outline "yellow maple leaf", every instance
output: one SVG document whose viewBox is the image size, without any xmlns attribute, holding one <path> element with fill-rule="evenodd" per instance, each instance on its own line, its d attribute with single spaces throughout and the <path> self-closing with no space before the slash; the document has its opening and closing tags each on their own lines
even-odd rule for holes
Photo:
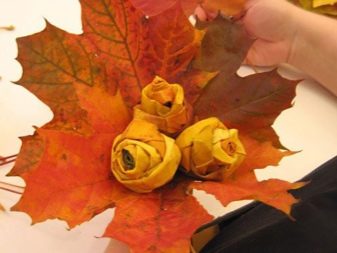
<svg viewBox="0 0 337 253">
<path fill-rule="evenodd" d="M 335 5 L 333 4 L 337 3 L 337 0 L 313 0 L 313 4 L 312 2 L 314 8 L 315 8 L 326 5 Z"/>
</svg>

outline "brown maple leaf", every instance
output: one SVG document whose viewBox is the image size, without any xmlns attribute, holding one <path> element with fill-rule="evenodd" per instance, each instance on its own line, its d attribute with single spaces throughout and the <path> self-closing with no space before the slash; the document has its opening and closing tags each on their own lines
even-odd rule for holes
<svg viewBox="0 0 337 253">
<path fill-rule="evenodd" d="M 292 106 L 292 101 L 295 95 L 296 81 L 285 80 L 274 71 L 252 75 L 242 78 L 235 73 L 244 56 L 242 49 L 246 52 L 252 41 L 242 39 L 245 35 L 238 25 L 232 25 L 230 21 L 219 17 L 210 24 L 200 24 L 209 28 L 206 34 L 196 64 L 199 68 L 210 71 L 220 71 L 219 75 L 209 83 L 195 104 L 195 114 L 198 119 L 209 118 L 209 112 L 223 121 L 228 127 L 238 129 L 247 153 L 247 157 L 244 162 L 230 179 L 220 183 L 214 182 L 195 183 L 193 186 L 214 195 L 225 205 L 236 199 L 255 199 L 277 208 L 290 216 L 290 206 L 298 201 L 286 191 L 303 186 L 303 183 L 293 184 L 279 180 L 270 180 L 258 182 L 253 169 L 260 169 L 272 165 L 277 165 L 282 158 L 293 153 L 289 151 L 280 151 L 286 149 L 281 143 L 272 125 L 282 111 Z M 229 58 L 218 59 L 218 55 L 225 55 Z M 220 45 L 228 43 L 225 48 Z M 237 68 L 232 68 L 231 62 Z"/>
<path fill-rule="evenodd" d="M 239 129 L 241 133 L 247 134 L 261 142 L 266 141 L 271 141 L 275 147 L 285 149 L 283 145 L 280 143 L 279 138 L 271 126 L 282 111 L 292 106 L 292 101 L 295 94 L 295 89 L 297 81 L 284 80 L 275 70 L 270 72 L 253 75 L 242 78 L 235 74 L 229 76 L 222 74 L 212 81 L 205 90 L 202 97 L 196 103 L 195 111 L 199 118 L 207 118 L 209 110 L 213 110 L 213 115 L 219 117 L 224 123 L 230 127 Z M 228 96 L 223 94 L 230 94 Z"/>
<path fill-rule="evenodd" d="M 204 33 L 193 28 L 178 2 L 171 5 L 158 15 L 148 18 L 128 1 L 110 0 L 89 1 L 82 0 L 84 34 L 79 36 L 68 34 L 50 25 L 41 33 L 18 40 L 19 58 L 25 72 L 20 82 L 54 110 L 54 120 L 36 131 L 34 135 L 22 138 L 23 145 L 14 168 L 9 175 L 23 177 L 27 185 L 24 194 L 12 210 L 23 211 L 30 215 L 34 223 L 53 218 L 65 220 L 71 228 L 89 219 L 110 207 L 116 207 L 116 215 L 104 234 L 111 236 L 129 244 L 134 252 L 188 252 L 191 235 L 199 227 L 212 219 L 189 192 L 191 186 L 214 193 L 223 204 L 243 198 L 258 199 L 289 214 L 290 206 L 296 200 L 286 191 L 300 185 L 277 181 L 257 182 L 253 169 L 277 164 L 281 158 L 290 152 L 280 152 L 278 138 L 270 126 L 281 111 L 289 106 L 294 94 L 295 85 L 278 77 L 275 72 L 253 76 L 242 79 L 234 74 L 243 60 L 251 42 L 240 27 L 227 20 L 220 18 L 204 25 L 205 39 L 200 43 Z M 190 102 L 196 101 L 196 116 L 200 118 L 208 116 L 217 116 L 230 126 L 239 128 L 248 151 L 247 159 L 230 181 L 218 183 L 206 182 L 190 185 L 192 180 L 179 173 L 171 183 L 148 194 L 137 194 L 125 188 L 114 179 L 110 170 L 110 154 L 113 140 L 130 123 L 132 106 L 139 102 L 141 88 L 151 81 L 156 74 L 169 81 L 181 83 Z M 214 50 L 219 54 L 208 55 L 204 50 Z M 226 50 L 213 46 L 226 43 Z M 273 103 L 274 109 L 270 108 L 269 103 Z M 221 56 L 220 62 L 214 58 Z M 221 75 L 212 79 L 220 71 Z M 215 40 L 215 45 L 209 42 Z"/>
<path fill-rule="evenodd" d="M 201 22 L 198 24 L 199 28 L 207 30 L 201 45 L 199 53 L 194 63 L 196 67 L 202 70 L 215 72 L 220 71 L 219 75 L 210 82 L 195 105 L 195 113 L 198 119 L 209 118 L 209 111 L 212 111 L 212 115 L 218 117 L 229 127 L 239 129 L 241 134 L 246 133 L 260 141 L 271 141 L 278 148 L 284 148 L 275 132 L 272 128 L 272 124 L 282 111 L 292 106 L 292 101 L 295 95 L 295 89 L 298 81 L 285 80 L 274 71 L 252 75 L 244 78 L 239 77 L 236 73 L 246 55 L 245 53 L 254 41 L 248 39 L 245 31 L 240 25 L 220 16 L 218 16 L 213 22 Z M 223 54 L 223 58 L 218 56 Z"/>
</svg>

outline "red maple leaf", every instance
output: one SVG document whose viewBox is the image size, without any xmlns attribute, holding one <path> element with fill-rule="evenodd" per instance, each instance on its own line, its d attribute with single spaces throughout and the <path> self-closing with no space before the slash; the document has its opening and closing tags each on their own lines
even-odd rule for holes
<svg viewBox="0 0 337 253">
<path fill-rule="evenodd" d="M 202 33 L 191 26 L 179 3 L 173 4 L 159 15 L 148 18 L 128 1 L 110 0 L 89 1 L 82 0 L 84 34 L 79 36 L 68 34 L 50 25 L 41 33 L 18 40 L 19 58 L 25 72 L 20 83 L 52 108 L 55 119 L 36 131 L 34 135 L 22 138 L 23 145 L 14 168 L 10 174 L 24 178 L 26 185 L 24 194 L 13 210 L 27 212 L 35 223 L 54 218 L 65 220 L 71 228 L 88 220 L 110 207 L 116 207 L 116 215 L 104 234 L 128 243 L 134 252 L 189 252 L 191 234 L 200 226 L 213 219 L 190 193 L 191 186 L 214 194 L 224 204 L 240 199 L 258 199 L 289 214 L 291 205 L 297 201 L 286 191 L 300 186 L 277 180 L 257 182 L 253 169 L 277 164 L 282 157 L 290 153 L 278 150 L 281 146 L 271 125 L 279 113 L 289 106 L 294 96 L 295 84 L 282 79 L 274 72 L 241 79 L 234 73 L 241 63 L 250 44 L 241 27 L 220 18 L 204 26 L 206 33 L 201 44 Z M 219 183 L 211 182 L 196 183 L 179 173 L 171 183 L 148 194 L 137 194 L 125 188 L 114 179 L 110 170 L 110 154 L 113 140 L 130 123 L 132 106 L 139 102 L 141 88 L 151 81 L 156 74 L 169 81 L 182 83 L 190 103 L 196 101 L 196 116 L 200 118 L 208 116 L 217 116 L 230 126 L 239 128 L 248 153 L 246 161 L 231 180 Z M 222 54 L 225 60 L 217 61 L 205 52 L 210 49 Z M 215 74 L 207 71 L 221 72 L 207 87 L 205 91 L 201 90 Z M 223 49 L 214 46 L 226 42 L 230 50 L 217 51 Z"/>
<path fill-rule="evenodd" d="M 200 5 L 207 10 L 213 12 L 217 12 L 219 9 L 223 14 L 230 15 L 238 14 L 239 12 L 243 10 L 246 0 L 228 0 L 224 1 L 214 0 L 168 0 L 164 1 L 148 0 L 131 0 L 132 3 L 138 8 L 142 10 L 145 15 L 152 16 L 157 15 L 165 11 L 177 3 L 181 4 L 187 16 L 193 14 L 195 8 Z"/>
</svg>

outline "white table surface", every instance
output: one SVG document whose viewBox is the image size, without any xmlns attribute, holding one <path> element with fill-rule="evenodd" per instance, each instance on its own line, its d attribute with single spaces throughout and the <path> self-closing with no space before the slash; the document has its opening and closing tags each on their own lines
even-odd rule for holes
<svg viewBox="0 0 337 253">
<path fill-rule="evenodd" d="M 74 0 L 0 0 L 0 26 L 14 25 L 16 30 L 9 32 L 0 30 L 0 156 L 6 156 L 18 153 L 21 143 L 18 137 L 32 134 L 34 130 L 32 126 L 41 126 L 52 119 L 52 113 L 48 107 L 40 102 L 37 98 L 22 87 L 15 84 L 21 78 L 22 68 L 16 60 L 17 52 L 16 38 L 41 31 L 45 25 L 45 19 L 56 26 L 73 33 L 81 33 L 80 10 L 79 2 Z M 337 99 L 318 84 L 306 77 L 298 86 L 293 108 L 284 111 L 276 121 L 274 127 L 280 136 L 282 143 L 292 150 L 302 150 L 302 152 L 284 159 L 278 167 L 270 167 L 264 170 L 257 170 L 258 179 L 264 179 L 275 177 L 290 181 L 297 180 L 337 154 Z M 39 253 L 52 252 L 58 253 L 127 252 L 124 247 L 115 242 L 111 243 L 110 239 L 97 239 L 104 231 L 105 227 L 113 216 L 113 210 L 109 209 L 89 221 L 68 232 L 65 222 L 53 220 L 31 226 L 31 220 L 26 214 L 14 212 L 0 213 L 0 253 L 13 253 L 30 252 Z M 214 216 L 220 216 L 248 202 L 235 202 L 224 208 L 211 196 L 199 191 L 195 193 L 198 198 Z M 7 210 L 18 201 L 20 196 L 0 190 L 0 202 Z M 11 169 L 12 164 L 0 169 L 0 181 L 23 185 L 24 181 L 16 177 L 9 178 L 4 176 Z M 281 73 L 286 76 L 293 78 L 300 78 L 304 76 L 288 68 L 282 68 Z M 244 75 L 252 72 L 247 68 L 243 68 L 238 72 Z M 110 243 L 110 249 L 107 248 Z"/>
</svg>

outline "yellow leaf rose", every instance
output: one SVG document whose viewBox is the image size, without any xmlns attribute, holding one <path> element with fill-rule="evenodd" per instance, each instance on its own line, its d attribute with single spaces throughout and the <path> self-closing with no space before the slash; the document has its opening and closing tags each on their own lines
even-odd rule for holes
<svg viewBox="0 0 337 253">
<path fill-rule="evenodd" d="M 182 153 L 182 159 L 181 163 L 187 173 L 202 179 L 211 180 L 221 180 L 231 175 L 244 159 L 246 153 L 244 148 L 238 137 L 238 131 L 235 129 L 227 129 L 222 122 L 217 119 L 212 117 L 198 122 L 184 130 L 177 139 L 176 142 Z"/>
<path fill-rule="evenodd" d="M 149 192 L 165 184 L 172 179 L 177 169 L 181 159 L 181 154 L 179 149 L 176 145 L 174 140 L 160 133 L 155 125 L 144 120 L 136 119 L 131 122 L 126 130 L 120 135 L 115 138 L 112 149 L 111 169 L 117 180 L 128 188 L 136 192 L 143 193 Z"/>
<path fill-rule="evenodd" d="M 134 118 L 142 119 L 150 122 L 158 126 L 159 130 L 168 134 L 174 134 L 182 130 L 185 125 L 190 122 L 192 109 L 190 105 L 185 101 L 183 88 L 178 84 L 170 84 L 161 78 L 157 76 L 153 81 L 142 90 L 141 101 L 140 105 L 135 106 L 134 111 Z"/>
</svg>

